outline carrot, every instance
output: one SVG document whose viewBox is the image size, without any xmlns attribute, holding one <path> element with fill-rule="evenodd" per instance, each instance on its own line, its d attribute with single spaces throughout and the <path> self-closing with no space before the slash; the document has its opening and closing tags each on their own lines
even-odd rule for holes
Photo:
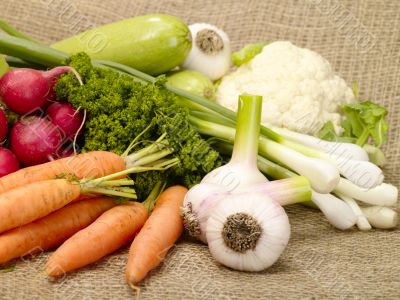
<svg viewBox="0 0 400 300">
<path fill-rule="evenodd" d="M 100 177 L 122 171 L 126 168 L 124 159 L 116 154 L 104 151 L 94 151 L 74 156 L 52 161 L 44 164 L 28 167 L 15 172 L 1 178 L 0 179 L 0 194 L 15 188 L 39 181 L 52 179 L 56 176 L 62 173 L 73 173 L 80 179 L 94 177 Z"/>
<path fill-rule="evenodd" d="M 115 205 L 114 199 L 109 198 L 94 198 L 71 204 L 49 215 L 32 223 L 26 225 L 9 231 L 0 236 L 0 265 L 12 259 L 26 255 L 44 251 L 59 245 L 75 233 L 89 225 L 101 214 Z"/>
<path fill-rule="evenodd" d="M 63 275 L 67 272 L 80 268 L 96 261 L 108 254 L 113 252 L 134 238 L 134 237 L 143 225 L 148 216 L 147 210 L 142 203 L 133 202 L 114 207 L 101 215 L 96 221 L 86 228 L 78 232 L 65 242 L 50 256 L 45 269 L 46 273 L 51 276 L 58 276 Z"/>
<path fill-rule="evenodd" d="M 54 211 L 66 205 L 78 197 L 81 192 L 81 186 L 77 183 L 70 182 L 64 179 L 55 179 L 51 180 L 40 181 L 17 188 L 4 193 L 0 194 L 0 233 L 13 228 L 30 223 L 31 222 L 45 216 Z"/>
<path fill-rule="evenodd" d="M 180 210 L 183 204 L 184 197 L 188 190 L 181 186 L 172 186 L 161 193 L 158 199 L 154 210 L 133 242 L 130 248 L 128 262 L 126 268 L 126 279 L 131 284 L 139 283 L 147 274 L 151 270 L 160 264 L 169 250 L 180 236 L 183 230 L 183 222 L 180 215 Z"/>
<path fill-rule="evenodd" d="M 119 179 L 128 173 L 137 170 L 133 169 L 126 170 L 95 179 L 83 179 L 78 182 L 75 178 L 63 179 L 55 179 L 36 182 L 22 186 L 4 193 L 0 194 L 0 233 L 13 228 L 24 225 L 45 216 L 75 200 L 82 200 L 81 195 L 109 195 L 135 199 L 137 198 L 135 191 L 131 186 L 135 183 L 130 179 Z"/>
</svg>

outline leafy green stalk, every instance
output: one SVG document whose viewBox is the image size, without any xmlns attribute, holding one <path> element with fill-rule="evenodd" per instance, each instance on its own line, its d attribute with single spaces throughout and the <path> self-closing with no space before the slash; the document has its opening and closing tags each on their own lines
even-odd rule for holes
<svg viewBox="0 0 400 300">
<path fill-rule="evenodd" d="M 33 38 L 19 31 L 15 28 L 3 20 L 0 19 L 0 29 L 6 33 L 12 36 L 27 40 L 29 41 L 36 42 Z"/>
<path fill-rule="evenodd" d="M 235 136 L 234 147 L 232 155 L 232 161 L 240 163 L 253 165 L 256 160 L 258 149 L 259 136 L 261 119 L 262 98 L 261 96 L 243 95 L 239 95 L 239 101 L 238 116 Z"/>
<path fill-rule="evenodd" d="M 146 199 L 143 203 L 143 204 L 149 213 L 151 213 L 153 210 L 156 202 L 158 198 L 161 193 L 165 188 L 166 184 L 164 181 L 164 183 L 160 181 L 155 184 L 152 190 Z"/>
<path fill-rule="evenodd" d="M 6 59 L 7 64 L 11 67 L 18 68 L 28 68 L 41 70 L 45 70 L 46 68 L 45 66 L 38 64 L 28 62 L 11 56 L 7 56 Z"/>
<path fill-rule="evenodd" d="M 0 35 L 0 53 L 14 57 L 19 58 L 25 61 L 50 67 L 55 66 L 63 65 L 68 56 L 67 54 L 62 52 L 40 44 L 16 37 L 11 36 L 7 35 Z"/>
</svg>

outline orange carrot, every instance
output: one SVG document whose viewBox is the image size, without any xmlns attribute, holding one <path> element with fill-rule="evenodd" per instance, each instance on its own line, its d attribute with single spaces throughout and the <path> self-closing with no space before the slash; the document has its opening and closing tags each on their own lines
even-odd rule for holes
<svg viewBox="0 0 400 300">
<path fill-rule="evenodd" d="M 81 186 L 77 183 L 70 182 L 64 179 L 53 179 L 32 183 L 9 191 L 4 193 L 0 194 L 0 233 L 31 222 L 45 216 L 58 209 L 66 205 L 75 199 L 78 198 L 81 192 Z"/>
<path fill-rule="evenodd" d="M 128 261 L 126 269 L 126 278 L 129 283 L 134 284 L 142 280 L 147 274 L 151 270 L 160 264 L 166 255 L 168 251 L 175 243 L 182 233 L 183 229 L 183 222 L 180 215 L 180 210 L 183 204 L 184 197 L 188 190 L 181 186 L 172 186 L 161 193 L 158 199 L 154 210 L 133 242 L 130 248 Z"/>
<path fill-rule="evenodd" d="M 84 200 L 67 206 L 45 217 L 34 222 L 18 228 L 9 231 L 0 236 L 0 264 L 7 262 L 14 258 L 21 257 L 25 255 L 44 251 L 59 245 L 74 234 L 89 225 L 103 213 L 115 205 L 114 199 L 108 198 L 91 198 L 93 199 Z"/>
<path fill-rule="evenodd" d="M 94 151 L 74 156 L 52 161 L 44 164 L 29 167 L 21 169 L 4 177 L 0 178 L 0 194 L 15 188 L 39 181 L 53 179 L 57 175 L 64 173 L 73 173 L 80 179 L 94 177 L 101 177 L 125 170 L 126 167 L 124 159 L 116 154 L 104 151 Z"/>
<path fill-rule="evenodd" d="M 46 265 L 46 273 L 51 276 L 58 276 L 63 275 L 67 272 L 80 268 L 96 261 L 108 254 L 113 252 L 134 238 L 134 237 L 143 225 L 148 216 L 147 210 L 142 203 L 133 202 L 114 207 L 101 215 L 96 221 L 86 228 L 78 232 L 60 246 L 50 257 Z"/>
</svg>

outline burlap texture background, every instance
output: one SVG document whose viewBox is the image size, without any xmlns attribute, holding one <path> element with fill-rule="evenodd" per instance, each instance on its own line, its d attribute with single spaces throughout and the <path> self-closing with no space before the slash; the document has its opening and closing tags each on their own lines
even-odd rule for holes
<svg viewBox="0 0 400 300">
<path fill-rule="evenodd" d="M 45 42 L 52 42 L 87 28 L 127 17 L 149 13 L 160 12 L 179 16 L 188 22 L 209 22 L 224 28 L 229 35 L 235 50 L 249 42 L 264 40 L 288 39 L 299 45 L 313 49 L 325 56 L 348 82 L 358 81 L 362 96 L 376 100 L 386 105 L 390 111 L 390 139 L 385 150 L 389 162 L 385 170 L 386 180 L 399 186 L 400 119 L 400 0 L 374 0 L 345 1 L 331 0 L 271 0 L 267 1 L 211 0 L 202 1 L 166 0 L 155 1 L 137 0 L 86 0 L 63 1 L 59 0 L 0 0 L 0 16 L 27 33 Z M 292 227 L 292 236 L 289 246 L 277 264 L 264 272 L 256 274 L 235 272 L 220 266 L 210 257 L 207 247 L 184 238 L 178 244 L 161 267 L 154 271 L 141 285 L 141 299 L 400 299 L 400 245 L 399 230 L 362 232 L 355 230 L 341 232 L 331 227 L 319 212 L 301 207 L 292 207 L 288 209 Z M 54 283 L 48 281 L 42 271 L 47 254 L 17 263 L 15 271 L 11 273 L 0 273 L 0 299 L 130 299 L 135 296 L 125 283 L 123 273 L 127 254 L 126 249 L 104 259 L 100 262 L 70 275 Z"/>
</svg>

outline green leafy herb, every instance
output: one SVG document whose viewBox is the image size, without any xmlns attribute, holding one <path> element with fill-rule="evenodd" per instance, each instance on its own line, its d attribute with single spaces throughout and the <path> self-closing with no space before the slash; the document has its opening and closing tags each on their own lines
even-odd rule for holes
<svg viewBox="0 0 400 300">
<path fill-rule="evenodd" d="M 235 52 L 232 56 L 233 61 L 236 66 L 239 66 L 248 62 L 254 58 L 255 56 L 261 52 L 265 45 L 266 45 L 270 42 L 261 42 L 259 43 L 249 44 L 237 52 Z"/>
<path fill-rule="evenodd" d="M 126 150 L 134 138 L 142 133 L 141 142 L 134 147 L 131 151 L 137 151 L 157 140 L 160 136 L 165 135 L 166 148 L 171 151 L 171 156 L 179 159 L 178 165 L 165 171 L 149 171 L 132 176 L 136 183 L 135 189 L 139 199 L 145 199 L 150 193 L 157 182 L 182 183 L 189 187 L 199 182 L 201 178 L 220 164 L 219 154 L 197 133 L 189 123 L 188 116 L 188 110 L 176 103 L 176 95 L 162 87 L 165 77 L 160 77 L 155 84 L 145 84 L 134 80 L 129 76 L 120 74 L 108 69 L 95 68 L 91 65 L 89 57 L 82 53 L 71 57 L 68 64 L 74 67 L 82 77 L 84 85 L 80 86 L 72 74 L 65 74 L 58 82 L 56 88 L 57 96 L 61 99 L 67 99 L 74 107 L 86 110 L 88 114 L 84 132 L 83 151 L 105 150 L 120 154 Z"/>
</svg>

